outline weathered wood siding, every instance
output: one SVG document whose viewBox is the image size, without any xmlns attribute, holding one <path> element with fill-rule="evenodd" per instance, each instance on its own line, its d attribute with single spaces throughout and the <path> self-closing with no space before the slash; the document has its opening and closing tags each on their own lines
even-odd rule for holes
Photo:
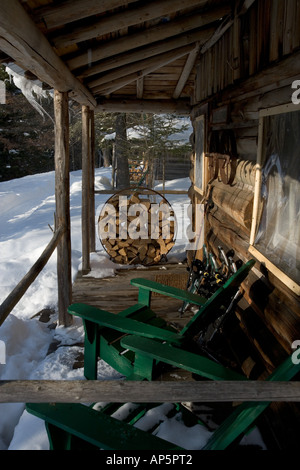
<svg viewBox="0 0 300 470">
<path fill-rule="evenodd" d="M 215 44 L 202 54 L 197 66 L 197 72 L 195 94 L 195 104 L 205 100 L 210 96 L 223 90 L 227 87 L 235 84 L 237 80 L 245 79 L 254 75 L 298 49 L 300 45 L 300 30 L 299 26 L 300 14 L 300 5 L 298 0 L 261 0 L 255 2 L 244 15 L 240 15 L 232 22 L 231 26 Z"/>
<path fill-rule="evenodd" d="M 201 115 L 206 115 L 206 152 L 212 151 L 210 145 L 212 134 L 226 130 L 234 133 L 237 150 L 237 171 L 232 185 L 225 184 L 217 178 L 207 186 L 206 196 L 213 204 L 213 208 L 207 211 L 206 220 L 206 241 L 209 248 L 217 254 L 217 246 L 221 245 L 226 249 L 234 249 L 236 257 L 244 261 L 252 257 L 248 252 L 250 235 L 257 152 L 259 113 L 260 109 L 291 103 L 293 81 L 300 78 L 300 1 L 266 0 L 255 2 L 245 14 L 232 21 L 231 26 L 219 40 L 203 54 L 199 56 L 194 96 L 193 119 Z M 270 272 L 264 272 L 259 262 L 244 284 L 245 298 L 249 305 L 245 310 L 240 309 L 237 313 L 241 328 L 256 352 L 253 364 L 260 362 L 270 371 L 291 351 L 292 341 L 300 339 L 300 299 L 276 277 Z M 191 195 L 195 202 L 203 199 L 195 190 Z M 242 367 L 249 373 L 248 363 Z"/>
</svg>

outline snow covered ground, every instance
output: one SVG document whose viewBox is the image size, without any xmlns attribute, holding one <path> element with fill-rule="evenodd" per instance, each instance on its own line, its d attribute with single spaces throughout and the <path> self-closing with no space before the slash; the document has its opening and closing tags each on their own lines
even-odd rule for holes
<svg viewBox="0 0 300 470">
<path fill-rule="evenodd" d="M 56 252 L 54 253 L 45 268 L 0 328 L 0 345 L 6 346 L 5 363 L 0 359 L 0 380 L 30 379 L 47 380 L 84 380 L 83 369 L 73 369 L 73 365 L 81 348 L 72 345 L 83 341 L 83 329 L 80 319 L 76 319 L 72 327 L 66 328 L 59 326 L 51 328 L 57 318 L 54 312 L 48 323 L 41 323 L 35 315 L 45 308 L 57 309 L 57 299 Z M 0 305 L 31 267 L 42 252 L 53 235 L 48 225 L 53 226 L 55 206 L 54 189 L 54 171 L 0 183 L 0 257 L 1 261 L 0 280 Z M 24 404 L 6 404 L 0 404 L 0 450 L 48 450 L 48 441 L 43 422 L 24 411 Z M 190 450 L 201 448 L 210 435 L 199 426 L 186 428 L 179 416 L 169 419 L 163 418 L 159 435 L 168 439 Z M 71 173 L 70 179 L 72 235 L 72 276 L 74 280 L 81 263 L 81 171 Z M 110 261 L 97 237 L 96 253 L 91 256 L 92 274 L 96 276 L 113 276 L 117 265 Z M 106 168 L 96 169 L 95 182 L 97 189 L 108 189 L 112 170 Z M 122 380 L 121 376 L 104 362 L 100 361 L 98 371 L 99 379 L 112 380 Z M 169 256 L 169 261 L 182 260 L 185 256 L 185 244 L 181 239 L 175 246 Z M 189 185 L 189 178 L 167 182 L 166 187 L 173 189 L 187 189 Z M 108 195 L 96 195 L 96 221 L 102 206 L 107 201 Z M 166 196 L 170 203 L 188 203 L 187 195 Z M 54 341 L 59 341 L 60 345 L 55 352 L 48 354 L 49 345 Z M 162 414 L 163 409 L 159 408 L 155 411 Z"/>
</svg>

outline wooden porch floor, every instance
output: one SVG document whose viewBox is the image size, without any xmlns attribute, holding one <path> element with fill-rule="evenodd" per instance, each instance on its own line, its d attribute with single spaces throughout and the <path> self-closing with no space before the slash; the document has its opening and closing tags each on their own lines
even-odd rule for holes
<svg viewBox="0 0 300 470">
<path fill-rule="evenodd" d="M 114 277 L 98 278 L 92 277 L 92 275 L 84 276 L 79 272 L 76 279 L 73 284 L 72 294 L 73 296 L 72 302 L 75 303 L 79 302 L 94 306 L 113 313 L 117 313 L 126 308 L 137 303 L 138 295 L 138 289 L 130 284 L 130 280 L 134 278 L 144 278 L 152 280 L 177 287 L 185 288 L 187 280 L 188 273 L 186 269 L 187 264 L 166 264 L 143 268 L 119 269 Z M 157 315 L 161 316 L 167 321 L 178 326 L 181 329 L 193 314 L 188 310 L 182 317 L 178 309 L 183 305 L 181 301 L 153 293 L 152 300 L 152 306 Z"/>
</svg>

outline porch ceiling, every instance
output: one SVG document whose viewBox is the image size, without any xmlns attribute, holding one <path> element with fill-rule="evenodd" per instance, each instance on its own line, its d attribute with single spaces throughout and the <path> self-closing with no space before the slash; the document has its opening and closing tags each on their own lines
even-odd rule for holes
<svg viewBox="0 0 300 470">
<path fill-rule="evenodd" d="M 212 36 L 226 16 L 231 15 L 232 1 L 215 0 L 1 0 L 0 23 L 0 59 L 4 64 L 14 62 L 47 85 L 60 91 L 71 91 L 71 96 L 79 102 L 104 111 L 115 111 L 122 110 L 122 106 L 131 111 L 144 111 L 188 113 L 193 93 L 197 57 L 203 46 Z"/>
</svg>

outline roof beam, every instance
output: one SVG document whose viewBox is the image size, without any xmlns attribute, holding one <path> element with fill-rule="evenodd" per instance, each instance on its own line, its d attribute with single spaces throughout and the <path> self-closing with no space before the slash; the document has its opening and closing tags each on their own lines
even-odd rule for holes
<svg viewBox="0 0 300 470">
<path fill-rule="evenodd" d="M 170 51 L 174 49 L 198 42 L 204 44 L 213 34 L 216 28 L 205 28 L 205 29 L 178 36 L 174 39 L 168 39 L 164 41 L 149 45 L 139 49 L 127 53 L 119 54 L 110 58 L 103 60 L 96 65 L 89 67 L 77 76 L 82 79 L 117 68 L 145 59 Z"/>
<path fill-rule="evenodd" d="M 100 99 L 94 112 L 125 112 L 148 113 L 161 114 L 170 113 L 180 115 L 189 115 L 191 111 L 190 100 L 141 100 L 119 99 Z"/>
<path fill-rule="evenodd" d="M 68 64 L 71 70 L 108 58 L 124 52 L 127 52 L 138 47 L 146 46 L 154 42 L 162 41 L 174 36 L 189 32 L 194 29 L 199 30 L 218 20 L 230 12 L 231 10 L 229 5 L 225 5 L 201 14 L 186 17 L 182 19 L 180 18 L 171 22 L 150 28 L 134 34 L 103 44 L 98 47 L 88 50 L 69 60 Z"/>
<path fill-rule="evenodd" d="M 186 63 L 184 67 L 173 94 L 173 98 L 175 99 L 179 98 L 188 79 L 194 66 L 196 60 L 200 49 L 200 45 L 198 43 L 195 48 L 191 51 L 187 59 Z"/>
<path fill-rule="evenodd" d="M 77 26 L 67 33 L 53 37 L 52 39 L 56 47 L 65 47 L 80 42 L 108 34 L 112 32 L 154 19 L 168 15 L 179 10 L 197 5 L 202 8 L 207 2 L 207 0 L 171 0 L 154 0 L 149 3 L 111 15 L 100 18 L 101 19 L 96 18 L 95 21 L 91 21 L 89 25 L 85 26 Z"/>
<path fill-rule="evenodd" d="M 48 84 L 55 89 L 61 92 L 70 92 L 70 97 L 82 104 L 92 107 L 96 106 L 96 101 L 91 94 L 80 81 L 76 79 L 59 57 L 58 57 L 45 37 L 40 31 L 21 5 L 17 0 L 1 0 L 0 31 L 0 49 L 14 59 L 17 64 L 25 70 L 29 69 L 34 74 L 39 78 L 39 80 Z"/>
<path fill-rule="evenodd" d="M 38 9 L 34 14 L 34 19 L 36 23 L 42 22 L 46 25 L 47 29 L 51 29 L 75 21 L 94 15 L 100 14 L 113 9 L 125 6 L 136 1 L 137 0 L 65 0 L 65 1 L 56 6 L 52 4 L 49 6 Z"/>
</svg>

